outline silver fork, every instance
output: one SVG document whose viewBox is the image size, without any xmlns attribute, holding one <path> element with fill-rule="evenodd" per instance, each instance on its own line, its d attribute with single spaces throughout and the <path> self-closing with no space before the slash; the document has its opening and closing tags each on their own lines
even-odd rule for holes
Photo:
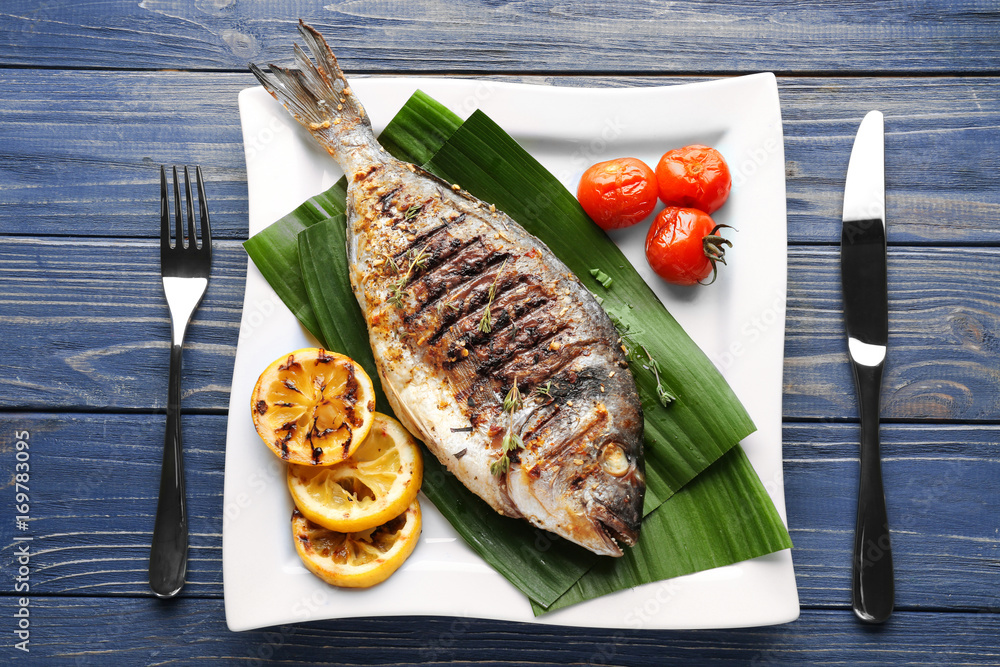
<svg viewBox="0 0 1000 667">
<path fill-rule="evenodd" d="M 173 166 L 173 181 L 175 220 L 175 244 L 171 245 L 171 225 L 166 171 L 161 165 L 161 276 L 171 318 L 172 337 L 166 427 L 159 496 L 149 562 L 149 583 L 156 596 L 163 598 L 174 597 L 183 586 L 186 572 L 188 543 L 188 524 L 186 508 L 181 431 L 181 391 L 180 386 L 183 341 L 187 325 L 206 291 L 211 267 L 211 230 L 201 170 L 195 167 L 200 211 L 201 245 L 197 245 L 192 193 L 188 169 L 184 167 L 186 203 L 187 239 L 186 247 L 177 169 Z"/>
</svg>

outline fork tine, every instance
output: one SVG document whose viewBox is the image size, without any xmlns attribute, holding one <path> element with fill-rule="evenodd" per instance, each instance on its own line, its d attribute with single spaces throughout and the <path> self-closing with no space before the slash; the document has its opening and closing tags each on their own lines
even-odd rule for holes
<svg viewBox="0 0 1000 667">
<path fill-rule="evenodd" d="M 186 206 L 186 214 L 188 226 L 188 242 L 187 247 L 190 249 L 197 249 L 197 240 L 195 231 L 193 205 L 193 199 L 189 176 L 189 171 L 186 165 L 184 167 L 185 184 Z"/>
<path fill-rule="evenodd" d="M 200 166 L 196 166 L 196 177 L 201 218 L 202 249 L 211 253 L 211 231 L 210 220 L 201 169 Z"/>
<path fill-rule="evenodd" d="M 173 174 L 174 205 L 175 217 L 176 238 L 174 248 L 183 249 L 184 245 L 183 241 L 184 237 L 183 223 L 182 218 L 181 200 L 178 177 L 176 166 L 172 166 Z"/>
<path fill-rule="evenodd" d="M 161 253 L 166 252 L 170 250 L 170 219 L 168 195 L 165 168 L 161 165 L 161 235 Z"/>
</svg>

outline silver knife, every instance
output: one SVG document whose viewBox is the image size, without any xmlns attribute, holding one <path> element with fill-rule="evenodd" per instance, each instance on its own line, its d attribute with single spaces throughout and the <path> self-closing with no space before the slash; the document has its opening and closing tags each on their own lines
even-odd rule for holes
<svg viewBox="0 0 1000 667">
<path fill-rule="evenodd" d="M 860 412 L 860 478 L 852 576 L 852 607 L 860 620 L 870 623 L 882 623 L 890 617 L 894 603 L 893 565 L 880 461 L 879 420 L 880 389 L 888 339 L 888 316 L 884 182 L 884 145 L 883 114 L 872 110 L 865 117 L 858 131 L 851 154 L 844 192 L 841 265 L 844 310 L 849 355 L 853 369 Z"/>
</svg>

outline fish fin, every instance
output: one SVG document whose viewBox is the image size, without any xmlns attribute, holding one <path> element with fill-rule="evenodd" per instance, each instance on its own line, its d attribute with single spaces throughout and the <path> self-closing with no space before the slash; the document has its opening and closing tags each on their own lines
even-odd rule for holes
<svg viewBox="0 0 1000 667">
<path fill-rule="evenodd" d="M 270 63 L 271 75 L 266 74 L 257 64 L 250 63 L 248 67 L 264 88 L 292 114 L 298 122 L 315 134 L 333 132 L 340 135 L 362 124 L 371 133 L 370 122 L 360 102 L 349 86 L 329 46 L 320 33 L 300 19 L 298 29 L 312 58 L 298 44 L 294 44 L 295 68 L 285 68 Z M 317 136 L 325 145 L 330 143 Z"/>
</svg>

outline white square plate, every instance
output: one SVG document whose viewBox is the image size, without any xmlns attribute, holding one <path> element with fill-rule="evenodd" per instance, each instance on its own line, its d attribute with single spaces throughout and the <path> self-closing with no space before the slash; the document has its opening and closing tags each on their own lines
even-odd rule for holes
<svg viewBox="0 0 1000 667">
<path fill-rule="evenodd" d="M 351 84 L 379 132 L 414 91 L 420 88 L 464 117 L 480 107 L 574 192 L 581 172 L 595 161 L 633 155 L 653 166 L 665 150 L 697 142 L 715 146 L 726 157 L 735 177 L 730 200 L 713 218 L 739 229 L 718 281 L 709 288 L 673 288 L 660 281 L 647 266 L 642 249 L 648 223 L 615 233 L 614 238 L 674 316 L 723 372 L 759 429 L 741 443 L 784 519 L 781 442 L 781 393 L 786 282 L 786 230 L 783 141 L 776 81 L 770 73 L 686 85 L 621 89 L 549 87 L 464 79 L 374 78 L 352 80 Z M 239 630 L 318 619 L 391 615 L 444 615 L 582 626 L 625 628 L 714 628 L 776 624 L 796 619 L 799 607 L 789 550 L 729 566 L 626 590 L 535 618 L 527 598 L 469 549 L 427 499 L 422 497 L 423 535 L 412 556 L 388 581 L 368 590 L 344 590 L 328 586 L 303 568 L 292 545 L 289 522 L 292 505 L 284 483 L 284 466 L 261 443 L 251 422 L 249 399 L 257 377 L 272 359 L 300 347 L 316 345 L 250 263 L 231 393 L 226 455 L 223 555 L 226 615 L 229 628 Z M 246 154 L 249 197 L 249 235 L 253 235 L 307 199 L 333 185 L 342 173 L 337 165 L 261 87 L 241 91 L 239 102 Z"/>
</svg>

